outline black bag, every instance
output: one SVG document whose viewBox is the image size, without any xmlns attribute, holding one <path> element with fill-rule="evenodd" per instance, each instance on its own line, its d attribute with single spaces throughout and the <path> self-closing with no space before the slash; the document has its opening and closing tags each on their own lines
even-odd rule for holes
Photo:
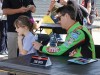
<svg viewBox="0 0 100 75">
<path fill-rule="evenodd" d="M 68 5 L 74 6 L 74 8 L 76 11 L 76 21 L 79 21 L 82 26 L 83 24 L 83 19 L 86 18 L 87 18 L 88 14 L 89 16 L 87 9 L 81 5 L 77 4 L 74 0 L 70 0 L 67 2 L 67 6 Z"/>
<path fill-rule="evenodd" d="M 76 22 L 77 21 L 79 21 L 82 26 L 83 24 L 83 19 L 88 17 L 89 14 L 88 13 L 87 9 L 84 7 L 80 5 L 78 5 L 77 10 Z"/>
<path fill-rule="evenodd" d="M 84 6 L 80 5 L 79 4 L 80 10 L 81 10 L 84 17 L 86 18 L 89 14 L 87 10 Z"/>
</svg>

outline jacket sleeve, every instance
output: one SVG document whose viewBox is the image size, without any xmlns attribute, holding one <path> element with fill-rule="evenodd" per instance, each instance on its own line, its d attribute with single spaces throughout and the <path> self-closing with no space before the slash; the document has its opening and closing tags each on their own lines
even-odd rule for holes
<svg viewBox="0 0 100 75">
<path fill-rule="evenodd" d="M 77 30 L 77 31 L 69 33 L 66 38 L 65 42 L 59 46 L 56 47 L 60 50 L 58 52 L 54 52 L 52 53 L 48 52 L 48 46 L 44 46 L 42 49 L 42 52 L 45 53 L 52 55 L 61 55 L 66 52 L 70 50 L 70 49 L 76 45 L 85 41 L 85 35 L 83 31 L 79 30 Z"/>
</svg>

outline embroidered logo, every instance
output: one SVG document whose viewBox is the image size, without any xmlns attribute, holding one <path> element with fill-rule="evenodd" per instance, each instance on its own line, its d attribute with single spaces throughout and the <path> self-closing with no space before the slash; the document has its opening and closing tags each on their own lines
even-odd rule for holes
<svg viewBox="0 0 100 75">
<path fill-rule="evenodd" d="M 52 53 L 58 52 L 60 49 L 57 47 L 47 47 L 46 51 L 47 49 L 47 52 Z"/>
<path fill-rule="evenodd" d="M 72 32 L 70 38 L 65 41 L 64 45 L 67 47 L 71 44 L 76 40 L 77 40 L 80 34 L 80 32 Z"/>
</svg>

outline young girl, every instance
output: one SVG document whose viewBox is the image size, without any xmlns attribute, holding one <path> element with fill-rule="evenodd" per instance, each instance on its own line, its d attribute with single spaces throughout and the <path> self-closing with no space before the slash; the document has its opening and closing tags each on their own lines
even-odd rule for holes
<svg viewBox="0 0 100 75">
<path fill-rule="evenodd" d="M 18 34 L 18 40 L 19 54 L 22 55 L 26 55 L 32 53 L 37 53 L 35 49 L 33 48 L 32 43 L 33 41 L 37 40 L 37 35 L 36 37 L 34 33 L 33 32 L 33 28 L 35 27 L 33 27 L 35 23 L 34 20 L 30 19 L 26 16 L 21 16 L 17 18 L 14 23 L 16 30 Z"/>
</svg>

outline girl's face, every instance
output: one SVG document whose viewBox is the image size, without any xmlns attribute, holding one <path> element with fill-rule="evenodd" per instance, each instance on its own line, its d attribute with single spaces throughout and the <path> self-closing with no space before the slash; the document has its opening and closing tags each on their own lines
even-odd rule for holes
<svg viewBox="0 0 100 75">
<path fill-rule="evenodd" d="M 17 30 L 18 35 L 24 35 L 25 30 L 25 26 L 21 27 L 20 25 L 20 27 L 16 27 L 16 32 Z"/>
</svg>

